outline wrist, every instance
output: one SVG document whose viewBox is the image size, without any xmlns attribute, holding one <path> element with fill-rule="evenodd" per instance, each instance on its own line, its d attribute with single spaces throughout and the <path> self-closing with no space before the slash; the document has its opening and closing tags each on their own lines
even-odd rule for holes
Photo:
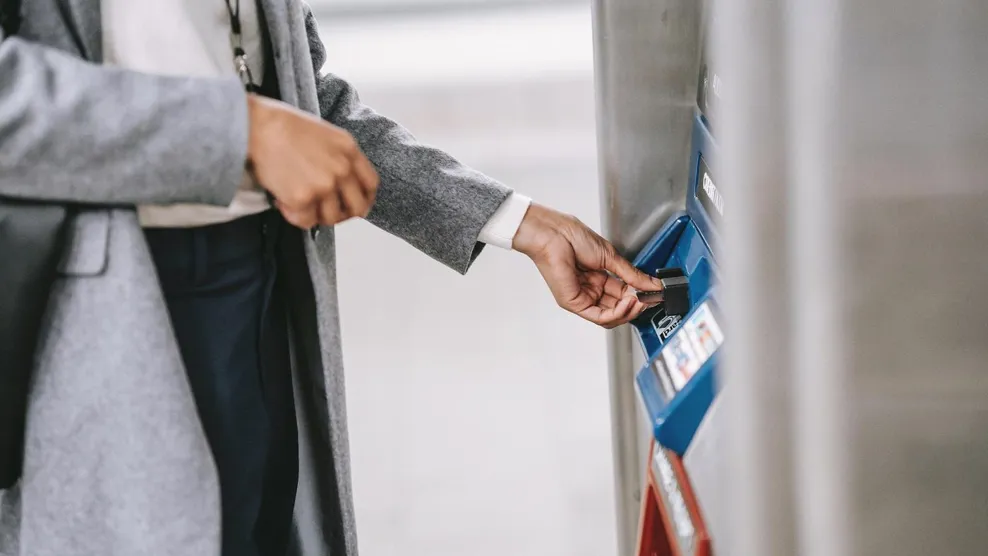
<svg viewBox="0 0 988 556">
<path fill-rule="evenodd" d="M 558 221 L 559 214 L 548 208 L 533 202 L 529 207 L 512 241 L 512 248 L 530 257 L 534 257 L 543 251 L 556 237 L 560 235 Z"/>
</svg>

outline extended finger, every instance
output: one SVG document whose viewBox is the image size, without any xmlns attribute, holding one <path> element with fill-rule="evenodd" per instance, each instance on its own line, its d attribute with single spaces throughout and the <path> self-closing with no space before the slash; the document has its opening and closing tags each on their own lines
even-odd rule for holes
<svg viewBox="0 0 988 556">
<path fill-rule="evenodd" d="M 605 264 L 606 270 L 610 271 L 627 284 L 641 291 L 658 291 L 663 289 L 661 281 L 657 278 L 652 277 L 634 266 L 628 261 L 611 248 L 605 259 Z"/>
<path fill-rule="evenodd" d="M 638 316 L 639 312 L 635 309 L 641 304 L 635 298 L 625 297 L 617 304 L 613 310 L 612 314 L 608 315 L 607 322 L 603 325 L 608 328 L 612 328 L 628 322 L 632 319 Z"/>
<path fill-rule="evenodd" d="M 646 303 L 639 300 L 630 286 L 629 286 L 619 279 L 613 276 L 608 275 L 606 280 L 603 285 L 604 295 L 602 299 L 612 299 L 614 303 L 623 298 L 631 298 L 636 301 L 632 310 L 633 318 L 639 315 L 649 308 L 661 302 Z"/>
<path fill-rule="evenodd" d="M 628 296 L 620 297 L 616 297 L 605 293 L 597 304 L 606 309 L 611 309 Z M 633 300 L 633 306 L 630 312 L 633 318 L 635 318 L 646 310 L 652 306 L 637 300 L 637 298 L 631 297 Z"/>
<path fill-rule="evenodd" d="M 609 308 L 605 308 L 599 305 L 590 306 L 577 314 L 582 317 L 603 327 L 608 328 L 612 328 L 629 321 L 635 314 L 633 312 L 636 305 L 636 299 L 629 297 L 624 297 L 613 307 Z"/>
<path fill-rule="evenodd" d="M 611 328 L 624 324 L 638 317 L 648 307 L 633 297 L 624 297 L 615 307 L 615 312 L 607 326 Z M 622 310 L 622 304 L 627 304 Z"/>
<path fill-rule="evenodd" d="M 606 309 L 610 309 L 614 307 L 621 301 L 622 297 L 616 297 L 612 295 L 605 293 L 601 298 L 598 303 L 602 308 Z"/>
<path fill-rule="evenodd" d="M 603 273 L 606 277 L 603 286 L 603 291 L 608 294 L 618 298 L 628 296 L 634 295 L 634 294 L 629 285 L 619 278 Z"/>
</svg>

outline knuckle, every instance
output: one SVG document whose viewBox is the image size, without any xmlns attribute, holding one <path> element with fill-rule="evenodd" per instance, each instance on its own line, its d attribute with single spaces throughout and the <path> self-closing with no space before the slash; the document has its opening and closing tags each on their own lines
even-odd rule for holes
<svg viewBox="0 0 988 556">
<path fill-rule="evenodd" d="M 336 162 L 334 166 L 334 171 L 337 176 L 342 177 L 350 175 L 353 171 L 353 165 L 351 161 L 347 158 L 341 156 Z"/>
<path fill-rule="evenodd" d="M 294 191 L 290 198 L 290 202 L 292 205 L 292 209 L 311 204 L 315 198 L 315 193 L 312 188 L 307 187 L 305 188 L 299 188 Z"/>
<path fill-rule="evenodd" d="M 322 203 L 326 197 L 334 193 L 337 187 L 336 180 L 330 177 L 319 182 L 314 189 L 309 203 Z"/>
<path fill-rule="evenodd" d="M 359 151 L 359 147 L 358 143 L 351 133 L 341 129 L 339 138 L 341 151 L 349 155 L 354 154 Z"/>
</svg>

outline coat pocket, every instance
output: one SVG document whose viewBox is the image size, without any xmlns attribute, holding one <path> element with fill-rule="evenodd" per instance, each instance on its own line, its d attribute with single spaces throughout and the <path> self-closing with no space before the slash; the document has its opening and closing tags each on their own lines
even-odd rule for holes
<svg viewBox="0 0 988 556">
<path fill-rule="evenodd" d="M 103 209 L 95 210 L 82 210 L 78 212 L 69 225 L 66 249 L 65 253 L 59 265 L 59 274 L 63 276 L 99 276 L 105 271 L 107 266 L 110 219 L 110 211 Z"/>
</svg>

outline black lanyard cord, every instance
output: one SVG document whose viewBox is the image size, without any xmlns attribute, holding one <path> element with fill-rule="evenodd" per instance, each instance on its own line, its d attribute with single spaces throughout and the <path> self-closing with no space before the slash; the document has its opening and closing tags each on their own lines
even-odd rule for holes
<svg viewBox="0 0 988 556">
<path fill-rule="evenodd" d="M 230 4 L 230 0 L 225 0 L 230 18 L 232 33 L 239 36 L 242 32 L 240 20 L 240 0 L 234 0 L 234 4 Z"/>
<path fill-rule="evenodd" d="M 230 0 L 225 0 L 230 19 L 231 33 L 231 38 L 233 49 L 233 56 L 235 68 L 239 75 L 243 84 L 248 92 L 257 92 L 259 88 L 255 82 L 251 71 L 247 61 L 247 56 L 243 47 L 242 28 L 240 16 L 240 0 L 234 0 L 232 5 Z"/>
</svg>

